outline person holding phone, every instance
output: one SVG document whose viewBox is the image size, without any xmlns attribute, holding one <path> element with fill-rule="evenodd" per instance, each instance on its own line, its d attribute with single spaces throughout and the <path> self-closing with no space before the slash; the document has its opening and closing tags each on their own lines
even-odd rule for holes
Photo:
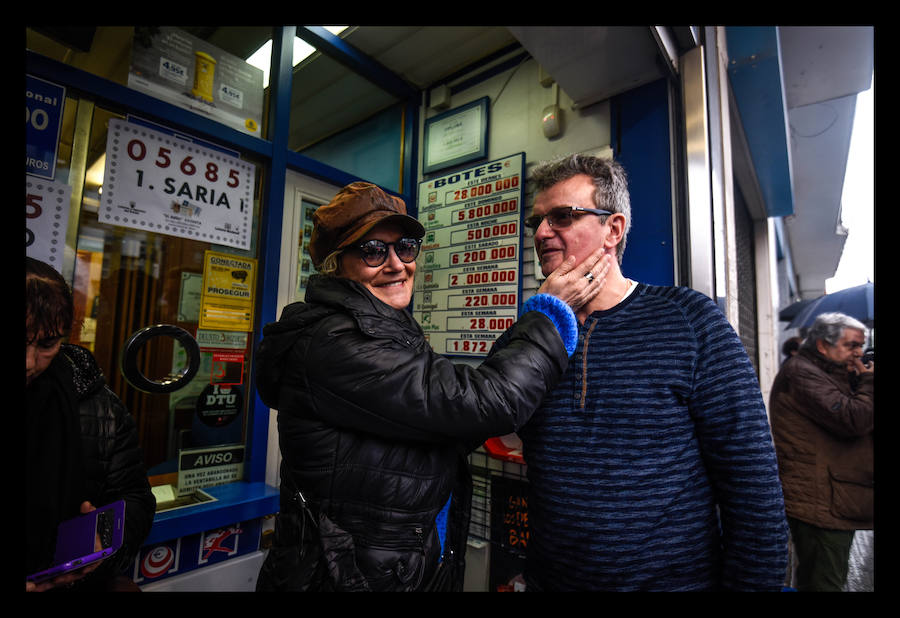
<svg viewBox="0 0 900 618">
<path fill-rule="evenodd" d="M 90 351 L 82 347 L 64 343 L 73 325 L 74 303 L 70 288 L 60 273 L 46 263 L 26 257 L 26 369 L 26 459 L 25 576 L 38 572 L 49 566 L 54 556 L 57 526 L 62 522 L 119 499 L 126 502 L 124 544 L 116 553 L 104 560 L 40 583 L 26 582 L 26 591 L 43 591 L 51 589 L 108 590 L 137 588 L 128 578 L 119 576 L 133 561 L 152 524 L 156 504 L 147 479 L 135 423 L 122 402 L 106 385 L 102 372 Z"/>
<path fill-rule="evenodd" d="M 796 355 L 785 362 L 774 381 L 770 395 L 772 427 L 796 563 L 796 588 L 800 591 L 843 591 L 847 579 L 850 553 L 856 530 L 874 530 L 874 361 L 868 364 L 862 362 L 866 325 L 849 316 L 841 313 L 823 313 L 816 318 Z"/>
<path fill-rule="evenodd" d="M 309 252 L 318 273 L 310 277 L 304 302 L 286 305 L 279 320 L 266 326 L 256 357 L 257 388 L 263 403 L 277 410 L 281 463 L 281 508 L 275 524 L 274 541 L 258 578 L 257 590 L 445 591 L 462 589 L 472 487 L 465 456 L 489 437 L 511 433 L 521 427 L 564 371 L 576 344 L 574 307 L 582 305 L 601 289 L 608 266 L 598 254 L 577 265 L 568 261 L 542 289 L 523 304 L 521 316 L 479 366 L 453 362 L 432 350 L 422 329 L 408 312 L 424 227 L 407 213 L 404 202 L 369 183 L 357 182 L 342 189 L 330 203 L 315 210 Z"/>
</svg>

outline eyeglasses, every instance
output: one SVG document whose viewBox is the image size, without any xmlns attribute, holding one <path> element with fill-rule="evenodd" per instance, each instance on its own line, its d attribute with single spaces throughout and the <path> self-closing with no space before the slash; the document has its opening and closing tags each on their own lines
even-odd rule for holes
<svg viewBox="0 0 900 618">
<path fill-rule="evenodd" d="M 563 206 L 552 209 L 545 215 L 533 215 L 525 219 L 524 224 L 535 233 L 542 222 L 545 218 L 551 228 L 566 228 L 571 225 L 575 217 L 576 212 L 601 216 L 615 214 L 610 211 L 605 210 L 573 206 Z"/>
<path fill-rule="evenodd" d="M 363 261 L 370 267 L 377 267 L 382 265 L 387 260 L 389 247 L 393 247 L 398 258 L 405 263 L 411 263 L 416 259 L 420 251 L 422 239 L 408 238 L 402 238 L 395 242 L 387 243 L 381 240 L 373 239 L 365 242 L 357 246 L 361 254 Z"/>
</svg>

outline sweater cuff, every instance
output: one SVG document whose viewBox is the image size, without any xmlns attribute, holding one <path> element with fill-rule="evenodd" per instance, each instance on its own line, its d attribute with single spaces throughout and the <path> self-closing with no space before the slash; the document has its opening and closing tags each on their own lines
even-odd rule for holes
<svg viewBox="0 0 900 618">
<path fill-rule="evenodd" d="M 531 311 L 538 311 L 545 314 L 553 323 L 560 335 L 565 346 L 568 356 L 572 356 L 575 350 L 578 338 L 578 324 L 575 314 L 569 305 L 555 296 L 543 293 L 534 295 L 523 304 L 521 314 Z"/>
</svg>

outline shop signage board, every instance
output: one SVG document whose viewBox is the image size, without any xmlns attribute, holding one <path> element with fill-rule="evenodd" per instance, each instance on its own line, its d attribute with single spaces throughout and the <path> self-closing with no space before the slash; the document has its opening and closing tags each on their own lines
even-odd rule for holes
<svg viewBox="0 0 900 618">
<path fill-rule="evenodd" d="M 230 127 L 260 138 L 264 94 L 264 74 L 262 70 L 186 32 L 174 27 L 156 27 L 151 35 L 135 41 L 128 80 L 129 87 L 164 101 L 209 117 Z"/>
<path fill-rule="evenodd" d="M 103 190 L 99 218 L 101 223 L 121 226 L 249 250 L 251 243 L 253 207 L 252 195 L 255 179 L 255 167 L 239 158 L 179 136 L 120 119 L 110 119 L 109 124 Z"/>
<path fill-rule="evenodd" d="M 417 261 L 413 314 L 423 329 L 433 349 L 442 354 L 479 357 L 486 356 L 497 337 L 516 320 L 521 302 L 521 242 L 524 189 L 524 152 L 419 183 L 418 216 L 426 231 L 421 254 Z"/>
<path fill-rule="evenodd" d="M 26 255 L 45 262 L 62 272 L 62 268 L 71 198 L 71 186 L 57 181 L 52 181 L 26 174 L 25 183 L 26 192 L 25 199 L 25 241 Z"/>
</svg>

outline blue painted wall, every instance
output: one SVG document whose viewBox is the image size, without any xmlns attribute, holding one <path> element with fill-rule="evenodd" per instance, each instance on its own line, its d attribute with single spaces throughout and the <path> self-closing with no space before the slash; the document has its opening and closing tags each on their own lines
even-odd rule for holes
<svg viewBox="0 0 900 618">
<path fill-rule="evenodd" d="M 632 226 L 628 238 L 622 265 L 623 274 L 638 281 L 660 285 L 675 285 L 674 254 L 669 107 L 666 80 L 660 80 L 615 97 L 612 101 L 612 144 L 614 156 L 628 172 L 632 212 Z"/>
</svg>

